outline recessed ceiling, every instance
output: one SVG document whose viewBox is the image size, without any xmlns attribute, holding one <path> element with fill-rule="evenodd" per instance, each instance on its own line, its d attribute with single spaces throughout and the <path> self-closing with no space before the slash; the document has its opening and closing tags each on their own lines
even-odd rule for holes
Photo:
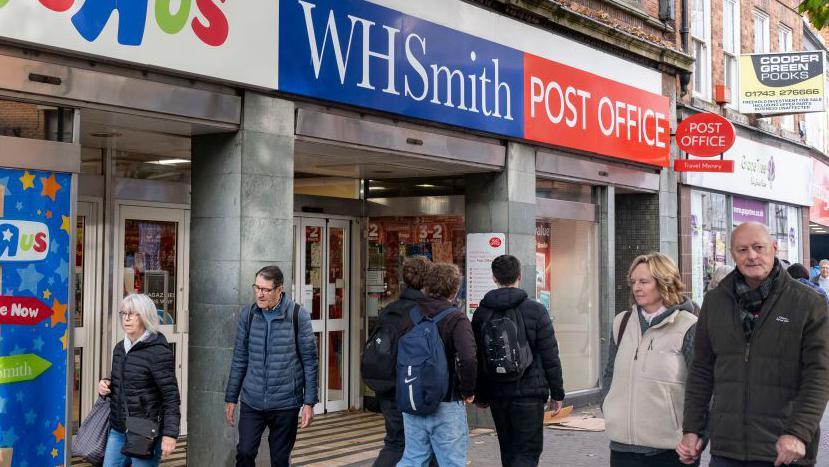
<svg viewBox="0 0 829 467">
<path fill-rule="evenodd" d="M 357 148 L 330 143 L 302 140 L 297 140 L 295 144 L 295 171 L 324 176 L 370 179 L 389 179 L 446 176 L 456 176 L 468 173 L 490 172 L 492 169 L 445 159 L 428 157 L 420 155 L 383 152 Z"/>
</svg>

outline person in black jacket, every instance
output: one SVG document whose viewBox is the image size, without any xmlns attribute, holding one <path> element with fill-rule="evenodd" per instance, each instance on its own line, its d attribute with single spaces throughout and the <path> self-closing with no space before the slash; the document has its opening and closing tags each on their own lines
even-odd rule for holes
<svg viewBox="0 0 829 467">
<path fill-rule="evenodd" d="M 558 347 L 550 317 L 542 304 L 529 299 L 525 291 L 517 287 L 521 280 L 521 265 L 518 259 L 510 255 L 501 255 L 492 262 L 493 277 L 499 288 L 487 293 L 474 313 L 471 325 L 478 345 L 479 363 L 476 397 L 478 405 L 483 408 L 489 407 L 495 424 L 499 442 L 502 466 L 536 466 L 543 449 L 543 425 L 545 405 L 555 414 L 560 410 L 565 396 Z M 527 342 L 532 352 L 532 362 L 519 379 L 509 382 L 496 381 L 486 370 L 483 342 L 483 327 L 493 315 L 504 313 L 514 309 L 523 319 Z"/>
<path fill-rule="evenodd" d="M 98 390 L 99 394 L 110 399 L 110 429 L 104 461 L 104 467 L 119 467 L 130 464 L 134 467 L 157 467 L 162 457 L 167 458 L 174 450 L 179 433 L 180 413 L 180 397 L 175 371 L 175 359 L 164 335 L 158 332 L 159 320 L 155 305 L 148 296 L 141 294 L 131 294 L 123 299 L 119 312 L 122 327 L 126 335 L 125 339 L 114 346 L 111 378 L 100 380 Z M 127 413 L 131 417 L 137 417 L 158 421 L 160 439 L 156 439 L 155 456 L 151 459 L 130 458 L 121 453 L 125 440 Z"/>
<path fill-rule="evenodd" d="M 385 307 L 380 313 L 378 319 L 378 326 L 382 324 L 389 324 L 398 331 L 398 335 L 402 336 L 412 328 L 413 324 L 409 316 L 410 311 L 415 305 L 417 301 L 427 298 L 421 291 L 424 280 L 432 263 L 424 256 L 414 256 L 406 259 L 402 266 L 402 277 L 404 285 L 399 298 Z M 372 467 L 391 467 L 396 466 L 403 454 L 405 443 L 403 417 L 395 402 L 395 388 L 388 392 L 376 394 L 381 411 L 384 417 L 386 433 L 384 440 L 384 445 Z M 394 375 L 390 375 L 393 381 Z"/>
</svg>

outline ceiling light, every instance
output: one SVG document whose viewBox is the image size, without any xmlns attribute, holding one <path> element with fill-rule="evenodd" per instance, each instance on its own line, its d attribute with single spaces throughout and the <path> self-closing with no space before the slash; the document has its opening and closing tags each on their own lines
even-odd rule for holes
<svg viewBox="0 0 829 467">
<path fill-rule="evenodd" d="M 381 190 L 385 190 L 388 188 L 381 186 L 369 186 L 369 191 L 376 191 Z"/>
<path fill-rule="evenodd" d="M 425 183 L 423 184 L 418 184 L 414 186 L 425 188 L 434 188 L 438 186 L 431 184 Z"/>
<path fill-rule="evenodd" d="M 184 159 L 161 159 L 163 160 L 150 161 L 146 162 L 150 164 L 163 165 L 169 165 L 186 164 L 191 162 L 190 160 Z"/>
</svg>

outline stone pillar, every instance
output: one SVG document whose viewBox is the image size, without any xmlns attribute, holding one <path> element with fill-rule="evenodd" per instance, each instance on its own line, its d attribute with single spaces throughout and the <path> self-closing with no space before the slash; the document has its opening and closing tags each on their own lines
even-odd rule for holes
<svg viewBox="0 0 829 467">
<path fill-rule="evenodd" d="M 241 130 L 234 134 L 217 134 L 194 137 L 192 143 L 192 207 L 190 238 L 190 269 L 188 395 L 188 465 L 234 466 L 237 430 L 227 426 L 223 416 L 224 396 L 236 332 L 240 306 L 254 301 L 251 289 L 255 272 L 264 265 L 276 264 L 284 271 L 287 283 L 291 274 L 292 254 L 294 137 L 294 104 L 290 102 L 246 91 L 244 98 Z"/>
<path fill-rule="evenodd" d="M 506 233 L 506 253 L 516 256 L 522 262 L 522 280 L 520 285 L 531 297 L 535 297 L 535 188 L 536 184 L 535 165 L 535 150 L 531 147 L 523 144 L 509 142 L 507 149 L 506 167 L 499 173 L 467 174 L 465 178 L 465 223 L 467 233 Z M 495 428 L 489 410 L 482 410 L 473 405 L 467 407 L 469 426 Z"/>
<path fill-rule="evenodd" d="M 521 261 L 523 279 L 520 285 L 531 297 L 535 297 L 535 188 L 536 184 L 535 165 L 535 149 L 524 144 L 509 142 L 507 149 L 507 157 L 506 166 L 501 173 L 466 174 L 465 179 L 465 223 L 467 233 L 505 233 L 507 241 L 506 245 L 507 253 L 517 257 Z"/>
</svg>

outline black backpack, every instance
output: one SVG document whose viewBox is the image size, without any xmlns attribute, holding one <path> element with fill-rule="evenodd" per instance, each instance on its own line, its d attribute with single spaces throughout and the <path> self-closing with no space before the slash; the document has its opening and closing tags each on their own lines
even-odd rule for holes
<svg viewBox="0 0 829 467">
<path fill-rule="evenodd" d="M 522 314 L 517 308 L 504 311 L 489 311 L 488 315 L 483 317 L 482 322 L 483 367 L 489 378 L 494 381 L 503 382 L 518 381 L 533 361 L 533 353 L 528 343 Z"/>
<path fill-rule="evenodd" d="M 381 317 L 378 321 L 377 325 L 370 334 L 362 350 L 360 366 L 362 378 L 366 385 L 378 394 L 386 394 L 394 391 L 396 386 L 396 372 L 398 344 L 403 317 L 398 320 Z"/>
</svg>

